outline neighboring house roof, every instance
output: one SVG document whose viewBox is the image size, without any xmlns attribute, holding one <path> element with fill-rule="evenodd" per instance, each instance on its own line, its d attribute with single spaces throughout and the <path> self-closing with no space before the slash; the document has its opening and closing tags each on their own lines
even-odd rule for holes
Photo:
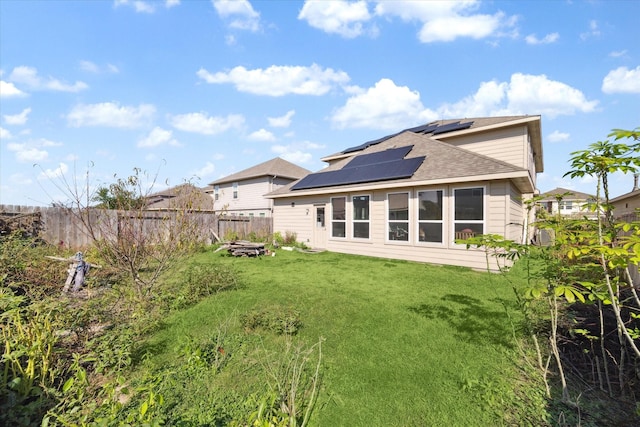
<svg viewBox="0 0 640 427">
<path fill-rule="evenodd" d="M 426 135 L 407 131 L 362 149 L 357 154 L 341 159 L 319 172 L 310 175 L 301 180 L 266 195 L 273 198 L 351 190 L 355 188 L 396 187 L 410 185 L 433 185 L 449 183 L 496 179 L 512 179 L 525 192 L 533 192 L 528 170 L 436 140 Z M 365 163 L 367 156 L 378 152 L 383 159 L 385 150 L 390 154 L 396 153 L 398 147 L 411 147 L 401 159 L 393 160 L 402 162 L 412 160 L 413 165 L 406 164 L 409 173 L 400 174 L 400 178 L 389 178 L 388 175 L 380 176 L 374 171 L 369 181 L 345 181 L 344 185 L 335 184 L 335 180 L 323 180 L 331 175 L 324 174 L 345 175 L 335 171 L 342 171 L 346 173 L 357 168 L 354 164 Z M 312 181 L 331 184 L 296 190 L 296 184 Z M 385 170 L 388 163 L 381 162 L 377 164 L 379 170 Z M 376 165 L 366 170 L 376 169 Z"/>
<path fill-rule="evenodd" d="M 562 199 L 566 201 L 578 201 L 595 200 L 595 196 L 593 195 L 559 187 L 557 188 L 541 194 L 542 199 L 539 201 L 548 200 L 556 200 L 556 197 L 562 195 Z"/>
<path fill-rule="evenodd" d="M 640 189 L 638 190 L 632 191 L 628 193 L 619 196 L 610 200 L 610 203 L 615 203 L 624 200 L 632 198 L 640 198 Z"/>
<path fill-rule="evenodd" d="M 433 121 L 428 124 L 406 129 L 397 133 L 393 134 L 352 147 L 346 149 L 340 152 L 328 156 L 322 159 L 324 161 L 335 160 L 345 157 L 374 145 L 376 145 L 405 132 L 410 132 L 418 134 L 428 135 L 435 139 L 441 140 L 470 133 L 475 133 L 501 127 L 526 124 L 531 138 L 536 166 L 537 172 L 543 172 L 542 153 L 542 145 L 540 121 L 540 115 L 531 116 L 527 115 L 522 116 L 511 116 L 489 117 L 472 118 L 441 120 Z"/>
<path fill-rule="evenodd" d="M 310 171 L 285 160 L 279 157 L 270 160 L 233 174 L 219 179 L 210 183 L 209 186 L 212 186 L 220 184 L 239 181 L 267 176 L 272 177 L 286 178 L 296 180 L 306 176 Z"/>
<path fill-rule="evenodd" d="M 184 184 L 156 193 L 146 196 L 147 202 L 146 210 L 167 210 L 184 209 L 206 211 L 210 211 L 214 210 L 214 202 L 211 196 L 206 193 L 204 189 L 196 187 L 191 184 Z"/>
</svg>

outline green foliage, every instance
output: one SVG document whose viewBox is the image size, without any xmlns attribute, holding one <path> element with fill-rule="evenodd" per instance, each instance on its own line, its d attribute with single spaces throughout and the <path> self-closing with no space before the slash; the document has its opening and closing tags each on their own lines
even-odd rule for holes
<svg viewBox="0 0 640 427">
<path fill-rule="evenodd" d="M 240 320 L 243 327 L 248 331 L 254 331 L 259 329 L 271 332 L 280 335 L 284 334 L 289 335 L 295 335 L 302 326 L 302 322 L 300 318 L 300 313 L 292 308 L 277 305 L 254 309 L 240 316 Z"/>
<path fill-rule="evenodd" d="M 0 421 L 5 425 L 18 425 L 29 424 L 39 417 L 50 404 L 49 394 L 54 390 L 61 368 L 55 349 L 57 341 L 55 307 L 44 303 L 27 304 L 24 297 L 16 296 L 6 288 L 0 288 L 0 350 L 2 354 L 0 361 Z"/>
<path fill-rule="evenodd" d="M 282 246 L 296 246 L 297 242 L 297 233 L 290 231 L 286 231 L 284 237 L 281 232 L 275 232 L 272 239 L 277 245 Z"/>
<path fill-rule="evenodd" d="M 143 175 L 141 169 L 135 168 L 133 175 L 125 179 L 116 177 L 116 182 L 106 186 L 100 186 L 90 201 L 97 203 L 97 207 L 105 209 L 118 210 L 137 210 L 144 206 L 145 200 L 140 189 L 141 189 Z"/>
</svg>

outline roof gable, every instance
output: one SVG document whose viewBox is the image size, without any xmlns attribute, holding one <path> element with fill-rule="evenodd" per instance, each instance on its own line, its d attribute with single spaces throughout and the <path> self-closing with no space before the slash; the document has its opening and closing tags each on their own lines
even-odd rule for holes
<svg viewBox="0 0 640 427">
<path fill-rule="evenodd" d="M 541 194 L 542 200 L 551 199 L 555 200 L 557 197 L 562 196 L 563 200 L 595 200 L 595 196 L 589 194 L 576 191 L 564 188 L 557 188 Z"/>
<path fill-rule="evenodd" d="M 209 184 L 211 186 L 224 183 L 233 182 L 262 177 L 268 176 L 273 177 L 288 178 L 294 180 L 300 179 L 310 173 L 310 171 L 278 157 L 249 168 L 214 181 Z"/>
</svg>

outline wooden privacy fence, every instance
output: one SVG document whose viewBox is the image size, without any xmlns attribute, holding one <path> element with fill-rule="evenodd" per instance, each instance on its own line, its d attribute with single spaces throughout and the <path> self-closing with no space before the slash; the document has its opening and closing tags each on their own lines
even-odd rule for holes
<svg viewBox="0 0 640 427">
<path fill-rule="evenodd" d="M 29 229 L 29 234 L 34 234 L 36 224 L 39 237 L 49 243 L 73 249 L 87 248 L 93 241 L 89 231 L 78 217 L 77 211 L 62 207 L 49 207 L 0 205 L 0 223 L 8 226 L 0 228 L 0 233 L 6 234 L 9 229 L 8 225 L 22 229 Z M 253 235 L 265 238 L 272 234 L 272 219 L 265 217 L 222 217 L 214 212 L 191 212 L 186 213 L 190 228 L 194 229 L 198 239 L 205 243 L 210 243 L 216 238 L 224 239 L 231 236 L 238 239 L 247 239 Z M 108 238 L 120 234 L 125 223 L 129 226 L 134 220 L 141 231 L 157 229 L 159 224 L 183 214 L 172 211 L 121 211 L 89 208 L 83 211 L 83 215 L 92 226 L 94 236 L 98 238 Z"/>
</svg>

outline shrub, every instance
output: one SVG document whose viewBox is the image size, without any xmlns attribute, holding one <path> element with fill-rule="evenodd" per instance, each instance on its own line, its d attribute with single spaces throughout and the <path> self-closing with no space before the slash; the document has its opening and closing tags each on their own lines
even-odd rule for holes
<svg viewBox="0 0 640 427">
<path fill-rule="evenodd" d="M 284 334 L 291 335 L 295 335 L 302 325 L 299 312 L 293 309 L 280 306 L 273 306 L 254 310 L 240 316 L 240 320 L 243 327 L 249 331 L 253 331 L 257 329 L 262 329 L 280 335 Z"/>
</svg>

